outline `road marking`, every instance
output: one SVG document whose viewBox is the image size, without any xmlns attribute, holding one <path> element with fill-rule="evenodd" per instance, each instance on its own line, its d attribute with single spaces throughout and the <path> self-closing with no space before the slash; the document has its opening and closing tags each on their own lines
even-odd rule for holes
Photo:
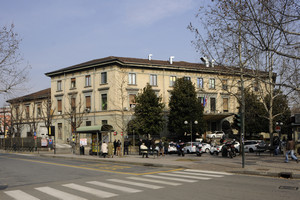
<svg viewBox="0 0 300 200">
<path fill-rule="evenodd" d="M 142 187 L 153 189 L 159 189 L 163 188 L 163 187 L 155 185 L 148 184 L 135 182 L 125 180 L 113 179 L 108 179 L 108 181 L 110 181 L 120 183 L 131 185 Z"/>
<path fill-rule="evenodd" d="M 178 171 L 174 172 L 171 173 L 174 173 L 179 174 L 192 175 L 201 176 L 205 176 L 218 178 L 225 177 L 222 175 L 217 175 L 211 174 L 197 173 L 193 173 Z"/>
<path fill-rule="evenodd" d="M 227 175 L 233 175 L 233 174 L 225 172 L 219 172 L 211 171 L 203 170 L 199 170 L 187 169 L 183 171 L 194 172 L 205 173 L 212 174 Z"/>
<path fill-rule="evenodd" d="M 183 182 L 187 182 L 192 183 L 197 182 L 197 180 L 193 180 L 180 178 L 169 177 L 156 175 L 143 175 L 144 177 L 148 177 L 162 179 L 177 181 Z"/>
<path fill-rule="evenodd" d="M 11 191 L 7 191 L 3 193 L 5 193 L 11 197 L 17 200 L 38 200 L 40 199 L 36 198 L 35 197 L 28 194 L 20 190 L 15 190 Z"/>
<path fill-rule="evenodd" d="M 178 177 L 188 178 L 202 180 L 209 180 L 212 178 L 203 177 L 191 176 L 187 175 L 183 175 L 170 173 L 160 173 L 159 175 L 171 176 Z"/>
<path fill-rule="evenodd" d="M 126 177 L 126 178 L 134 180 L 143 181 L 156 183 L 168 185 L 177 186 L 181 185 L 181 183 L 177 183 L 165 181 L 159 180 L 148 179 L 139 177 Z"/>
<path fill-rule="evenodd" d="M 37 190 L 41 192 L 45 193 L 49 195 L 57 198 L 63 200 L 87 200 L 87 199 L 76 196 L 72 194 L 61 191 L 50 187 L 41 187 L 37 188 L 34 188 Z"/>
<path fill-rule="evenodd" d="M 84 186 L 79 185 L 77 184 L 72 183 L 68 184 L 65 184 L 62 186 L 66 187 L 83 192 L 85 192 L 101 198 L 108 198 L 118 196 L 118 194 L 114 194 L 114 193 L 107 192 L 100 190 L 95 189 Z"/>
<path fill-rule="evenodd" d="M 105 183 L 97 181 L 89 181 L 91 182 L 87 182 L 87 183 L 99 186 L 108 188 L 117 190 L 129 193 L 133 193 L 142 192 L 142 190 L 134 189 L 127 187 L 115 185 L 113 184 Z"/>
<path fill-rule="evenodd" d="M 120 174 L 135 175 L 142 175 L 151 174 L 155 174 L 163 172 L 168 172 L 184 170 L 181 168 L 175 169 L 163 171 L 156 171 L 152 172 L 138 173 L 124 172 L 109 170 L 103 169 L 99 169 L 86 167 L 74 165 L 63 164 L 50 162 L 44 161 L 42 161 L 27 159 L 16 158 L 6 157 L 10 159 L 20 160 L 37 163 L 39 163 L 51 165 L 66 167 L 82 169 L 95 171 L 108 172 Z"/>
</svg>

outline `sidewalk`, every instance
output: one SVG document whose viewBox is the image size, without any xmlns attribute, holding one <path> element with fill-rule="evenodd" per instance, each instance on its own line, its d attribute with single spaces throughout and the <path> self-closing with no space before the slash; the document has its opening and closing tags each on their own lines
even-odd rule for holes
<svg viewBox="0 0 300 200">
<path fill-rule="evenodd" d="M 242 168 L 242 156 L 238 156 L 232 159 L 228 158 L 224 158 L 220 156 L 212 156 L 209 154 L 204 154 L 200 157 L 198 157 L 194 154 L 189 154 L 183 157 L 180 157 L 175 154 L 157 157 L 149 156 L 149 158 L 142 158 L 142 156 L 136 155 L 126 155 L 122 157 L 105 158 L 101 157 L 86 155 L 63 154 L 43 153 L 38 155 L 45 157 L 50 157 L 71 159 L 90 160 L 96 160 L 108 162 L 114 162 L 128 164 L 132 164 L 148 166 L 160 167 L 183 168 L 198 169 L 202 170 L 217 171 L 221 171 L 239 174 L 256 175 L 263 176 L 280 177 L 287 178 L 300 179 L 300 163 L 296 163 L 295 161 L 290 161 L 289 163 L 285 163 L 284 160 L 285 159 L 284 155 L 272 156 L 268 153 L 264 153 L 260 155 L 256 155 L 255 153 L 250 153 L 245 155 L 245 166 L 246 167 Z"/>
</svg>

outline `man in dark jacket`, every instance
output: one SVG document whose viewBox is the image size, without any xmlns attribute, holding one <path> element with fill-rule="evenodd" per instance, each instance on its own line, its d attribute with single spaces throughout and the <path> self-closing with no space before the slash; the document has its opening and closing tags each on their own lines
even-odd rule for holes
<svg viewBox="0 0 300 200">
<path fill-rule="evenodd" d="M 286 157 L 285 162 L 288 163 L 289 159 L 288 155 L 291 154 L 291 158 L 297 162 L 298 164 L 298 159 L 295 155 L 294 153 L 295 147 L 295 143 L 292 138 L 293 137 L 289 136 L 288 139 L 286 147 Z"/>
</svg>

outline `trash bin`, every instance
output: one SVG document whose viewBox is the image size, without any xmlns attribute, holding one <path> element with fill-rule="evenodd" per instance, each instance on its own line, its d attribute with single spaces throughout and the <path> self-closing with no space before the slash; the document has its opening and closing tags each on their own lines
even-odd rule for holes
<svg viewBox="0 0 300 200">
<path fill-rule="evenodd" d="M 80 155 L 84 155 L 84 146 L 81 146 L 80 149 Z"/>
</svg>

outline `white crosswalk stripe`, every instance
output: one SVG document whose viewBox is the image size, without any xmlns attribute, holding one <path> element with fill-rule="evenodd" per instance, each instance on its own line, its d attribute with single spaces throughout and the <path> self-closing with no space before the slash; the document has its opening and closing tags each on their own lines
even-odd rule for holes
<svg viewBox="0 0 300 200">
<path fill-rule="evenodd" d="M 94 196 L 102 198 L 109 198 L 118 196 L 122 194 L 122 192 L 127 193 L 133 193 L 144 192 L 139 188 L 158 189 L 164 188 L 164 186 L 178 186 L 187 183 L 192 183 L 200 181 L 204 181 L 209 180 L 215 178 L 221 178 L 232 174 L 224 172 L 219 172 L 202 170 L 190 169 L 184 169 L 186 170 L 176 171 L 165 173 L 150 174 L 139 176 L 135 176 L 125 177 L 122 179 L 109 179 L 98 181 L 86 181 L 86 186 L 73 183 L 64 184 L 58 189 L 50 187 L 38 187 L 34 189 L 40 192 L 48 195 L 55 198 L 65 200 L 84 200 L 90 196 Z M 5 194 L 12 198 L 16 200 L 40 200 L 40 199 L 20 190 L 12 190 L 10 191 L 4 191 L 4 195 Z M 71 191 L 81 191 L 80 196 L 76 195 Z M 104 191 L 107 188 L 115 192 L 110 192 Z M 69 188 L 67 192 L 63 191 L 64 189 Z M 94 188 L 99 187 L 99 190 Z M 88 186 L 92 186 L 93 184 L 93 188 Z M 125 185 L 131 185 L 129 186 L 123 186 Z M 107 183 L 112 182 L 114 183 Z"/>
<path fill-rule="evenodd" d="M 176 186 L 181 185 L 181 183 L 177 183 L 165 181 L 159 180 L 150 179 L 138 177 L 126 177 L 126 178 L 134 180 L 143 181 L 155 183 L 169 185 Z"/>
<path fill-rule="evenodd" d="M 11 191 L 8 191 L 4 192 L 4 193 L 13 198 L 16 200 L 39 200 L 39 199 L 34 197 L 34 196 L 28 194 L 20 190 L 15 190 Z"/>
<path fill-rule="evenodd" d="M 71 184 L 66 184 L 62 186 L 66 187 L 83 192 L 85 192 L 93 195 L 98 197 L 105 198 L 114 197 L 119 195 L 117 194 L 113 194 L 115 193 L 106 192 L 101 190 L 90 188 L 85 186 L 77 185 L 79 184 L 69 183 Z"/>
<path fill-rule="evenodd" d="M 233 175 L 231 173 L 223 172 L 208 171 L 206 170 L 197 170 L 191 169 L 188 169 L 184 170 L 184 171 L 200 173 L 216 174 L 223 175 Z"/>
<path fill-rule="evenodd" d="M 34 188 L 37 190 L 41 192 L 45 193 L 49 195 L 57 198 L 63 200 L 87 200 L 84 198 L 82 198 L 72 194 L 65 192 L 49 187 L 41 187 L 37 188 Z"/>
<path fill-rule="evenodd" d="M 224 175 L 207 174 L 203 173 L 198 173 L 186 172 L 180 171 L 176 171 L 171 173 L 179 174 L 188 175 L 201 176 L 205 176 L 219 178 L 224 177 Z"/>
<path fill-rule="evenodd" d="M 196 180 L 187 179 L 179 178 L 169 177 L 156 175 L 142 175 L 145 177 L 160 179 L 170 180 L 182 182 L 186 182 L 193 183 L 198 181 Z"/>
<path fill-rule="evenodd" d="M 120 186 L 114 184 L 110 184 L 102 182 L 96 181 L 89 181 L 91 182 L 87 182 L 87 183 L 99 186 L 108 188 L 121 191 L 129 193 L 133 193 L 142 192 L 142 190 L 134 189 L 128 187 Z"/>
<path fill-rule="evenodd" d="M 113 179 L 108 179 L 108 181 L 110 181 L 120 183 L 131 185 L 142 187 L 153 189 L 159 189 L 163 188 L 163 187 L 155 185 L 148 184 L 136 182 L 129 181 L 125 180 Z"/>
<path fill-rule="evenodd" d="M 169 176 L 178 177 L 187 178 L 201 180 L 209 180 L 212 178 L 202 177 L 195 176 L 185 175 L 178 174 L 168 173 L 160 173 L 157 175 L 162 175 Z"/>
</svg>

